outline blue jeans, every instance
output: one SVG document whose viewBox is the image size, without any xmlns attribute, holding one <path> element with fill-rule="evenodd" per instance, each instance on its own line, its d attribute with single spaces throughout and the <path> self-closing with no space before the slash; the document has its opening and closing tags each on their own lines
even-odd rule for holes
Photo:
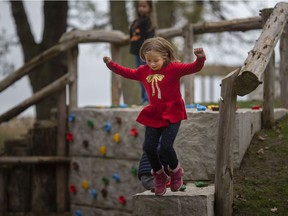
<svg viewBox="0 0 288 216">
<path fill-rule="evenodd" d="M 167 162 L 169 166 L 172 170 L 176 168 L 178 164 L 178 159 L 175 151 L 173 145 L 181 124 L 181 120 L 180 122 L 173 124 L 168 125 L 170 126 L 160 128 L 156 128 L 148 127 L 147 125 L 145 132 L 145 139 L 143 148 L 147 155 L 149 161 L 154 172 L 156 172 L 163 168 L 162 167 L 161 159 L 159 155 L 159 151 L 160 153 L 165 155 L 165 158 L 167 158 Z M 158 144 L 160 149 L 158 152 Z"/>
<path fill-rule="evenodd" d="M 143 104 L 148 101 L 148 98 L 147 93 L 142 83 L 140 83 L 141 89 L 141 104 Z M 147 64 L 143 61 L 141 59 L 139 55 L 136 55 L 136 65 L 137 69 L 140 65 L 144 65 Z"/>
</svg>

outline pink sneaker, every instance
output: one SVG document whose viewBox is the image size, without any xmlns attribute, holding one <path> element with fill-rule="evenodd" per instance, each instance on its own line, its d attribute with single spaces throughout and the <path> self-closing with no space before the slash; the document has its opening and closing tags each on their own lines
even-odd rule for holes
<svg viewBox="0 0 288 216">
<path fill-rule="evenodd" d="M 164 195 L 166 192 L 166 183 L 167 183 L 169 178 L 165 172 L 163 166 L 162 169 L 156 172 L 153 172 L 153 169 L 151 172 L 154 177 L 155 187 L 155 195 L 160 196 Z"/>
<path fill-rule="evenodd" d="M 179 191 L 183 184 L 183 177 L 184 171 L 182 167 L 181 167 L 179 163 L 178 166 L 173 170 L 172 171 L 168 165 L 169 174 L 171 179 L 171 183 L 170 188 L 172 192 L 174 192 Z"/>
</svg>

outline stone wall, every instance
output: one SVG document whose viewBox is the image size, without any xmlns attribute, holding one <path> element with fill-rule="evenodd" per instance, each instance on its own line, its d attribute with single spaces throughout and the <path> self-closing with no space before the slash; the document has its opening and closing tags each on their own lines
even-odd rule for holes
<svg viewBox="0 0 288 216">
<path fill-rule="evenodd" d="M 101 108 L 83 108 L 73 110 L 69 117 L 69 126 L 70 134 L 66 135 L 69 141 L 69 153 L 72 158 L 70 176 L 70 187 L 72 210 L 77 216 L 86 215 L 131 215 L 132 211 L 132 196 L 144 190 L 138 179 L 137 174 L 138 163 L 142 153 L 142 145 L 144 138 L 144 127 L 135 121 L 140 109 L 136 108 Z M 205 180 L 214 180 L 219 111 L 198 111 L 195 109 L 187 109 L 188 120 L 182 122 L 178 135 L 175 141 L 175 147 L 180 161 L 185 171 L 184 179 L 188 181 Z M 261 127 L 261 110 L 241 109 L 236 112 L 235 132 L 233 144 L 234 160 L 234 167 L 238 167 L 253 136 Z M 277 110 L 275 117 L 279 118 L 286 114 L 288 110 Z"/>
</svg>

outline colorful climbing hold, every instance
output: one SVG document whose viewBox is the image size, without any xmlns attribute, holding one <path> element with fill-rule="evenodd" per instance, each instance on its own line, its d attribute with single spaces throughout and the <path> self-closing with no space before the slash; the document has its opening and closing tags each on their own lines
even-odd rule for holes
<svg viewBox="0 0 288 216">
<path fill-rule="evenodd" d="M 112 177 L 116 182 L 120 182 L 120 178 L 121 180 L 120 175 L 118 172 L 117 172 L 115 172 Z"/>
<path fill-rule="evenodd" d="M 105 146 L 100 146 L 100 151 L 101 155 L 104 155 L 102 156 L 106 155 L 106 151 L 107 151 Z"/>
<path fill-rule="evenodd" d="M 83 141 L 83 146 L 84 148 L 88 148 L 89 146 L 89 142 L 86 140 Z"/>
<path fill-rule="evenodd" d="M 206 106 L 205 106 L 198 104 L 196 105 L 197 111 L 205 111 L 206 110 Z"/>
<path fill-rule="evenodd" d="M 69 142 L 73 142 L 74 140 L 73 134 L 71 133 L 67 133 L 66 138 L 67 141 Z"/>
<path fill-rule="evenodd" d="M 138 132 L 136 128 L 132 128 L 130 131 L 130 135 L 136 137 L 138 136 Z"/>
<path fill-rule="evenodd" d="M 104 126 L 104 130 L 109 133 L 110 131 L 111 133 L 111 129 L 112 127 L 110 122 L 106 122 Z"/>
<path fill-rule="evenodd" d="M 198 187 L 204 187 L 208 186 L 208 183 L 200 181 L 196 181 L 198 182 L 195 182 L 195 186 Z"/>
<path fill-rule="evenodd" d="M 98 194 L 96 189 L 90 189 L 89 191 L 92 197 L 92 198 L 96 199 Z"/>
<path fill-rule="evenodd" d="M 186 190 L 186 186 L 183 184 L 180 189 L 180 191 L 184 192 Z"/>
<path fill-rule="evenodd" d="M 109 185 L 109 181 L 108 177 L 104 176 L 102 177 L 102 181 L 105 186 Z"/>
<path fill-rule="evenodd" d="M 138 172 L 138 169 L 134 166 L 133 165 L 131 169 L 131 173 L 133 176 L 137 176 Z"/>
<path fill-rule="evenodd" d="M 75 170 L 79 170 L 79 164 L 78 163 L 74 161 L 73 163 L 72 161 L 72 168 Z"/>
<path fill-rule="evenodd" d="M 91 120 L 87 120 L 87 126 L 92 129 L 94 128 L 94 122 Z"/>
<path fill-rule="evenodd" d="M 73 122 L 75 122 L 75 115 L 74 114 L 70 114 L 68 117 L 68 121 L 72 123 Z"/>
<path fill-rule="evenodd" d="M 186 104 L 186 108 L 195 108 L 196 107 L 195 104 Z"/>
<path fill-rule="evenodd" d="M 251 109 L 254 110 L 259 110 L 261 107 L 261 105 L 254 105 L 256 106 L 252 106 Z"/>
<path fill-rule="evenodd" d="M 108 193 L 108 192 L 104 187 L 101 191 L 102 197 L 105 198 L 107 197 Z"/>
<path fill-rule="evenodd" d="M 75 216 L 82 216 L 82 211 L 80 210 L 76 210 L 75 212 Z"/>
<path fill-rule="evenodd" d="M 69 190 L 70 192 L 75 194 L 77 191 L 76 186 L 74 185 L 70 185 Z"/>
<path fill-rule="evenodd" d="M 116 123 L 120 125 L 122 124 L 122 119 L 119 117 L 115 117 Z"/>
<path fill-rule="evenodd" d="M 114 134 L 113 139 L 115 143 L 119 143 L 120 141 L 120 137 L 119 133 L 115 133 L 117 134 Z"/>
<path fill-rule="evenodd" d="M 123 205 L 127 204 L 126 203 L 126 198 L 123 196 L 119 196 L 118 198 L 118 202 Z"/>
<path fill-rule="evenodd" d="M 127 108 L 129 106 L 126 104 L 120 104 L 119 107 L 122 108 Z"/>
<path fill-rule="evenodd" d="M 87 180 L 83 180 L 81 185 L 83 189 L 88 190 L 89 188 L 89 184 Z"/>
</svg>

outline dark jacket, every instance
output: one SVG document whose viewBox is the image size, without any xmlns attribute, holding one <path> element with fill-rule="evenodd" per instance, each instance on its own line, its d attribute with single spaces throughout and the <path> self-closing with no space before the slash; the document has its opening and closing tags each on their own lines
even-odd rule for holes
<svg viewBox="0 0 288 216">
<path fill-rule="evenodd" d="M 152 26 L 150 18 L 148 16 L 145 16 L 141 17 L 137 18 L 139 19 L 134 20 L 131 26 L 130 27 L 130 53 L 134 55 L 139 55 L 139 52 L 142 45 L 145 40 L 147 39 L 155 36 L 155 32 Z"/>
</svg>

